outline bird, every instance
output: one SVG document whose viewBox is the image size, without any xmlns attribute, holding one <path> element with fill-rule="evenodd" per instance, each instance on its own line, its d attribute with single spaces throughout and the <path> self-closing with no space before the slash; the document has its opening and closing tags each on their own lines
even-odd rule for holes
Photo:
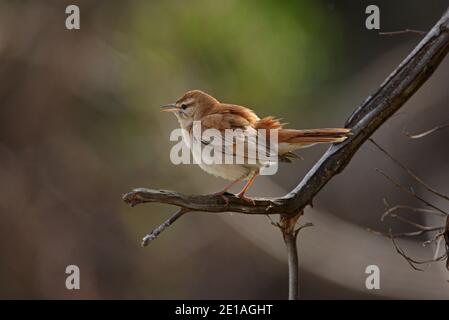
<svg viewBox="0 0 449 320">
<path fill-rule="evenodd" d="M 261 129 L 270 132 L 275 129 L 277 133 L 277 162 L 291 162 L 292 159 L 299 158 L 293 151 L 320 143 L 338 143 L 346 140 L 351 133 L 349 128 L 332 128 L 310 129 L 301 130 L 284 128 L 285 124 L 281 123 L 279 119 L 272 116 L 259 118 L 254 111 L 249 108 L 234 104 L 222 103 L 212 96 L 200 90 L 190 90 L 181 96 L 176 102 L 162 106 L 161 111 L 174 113 L 183 132 L 182 138 L 192 152 L 194 158 L 202 169 L 208 173 L 231 181 L 224 189 L 213 194 L 225 196 L 230 188 L 240 182 L 247 181 L 241 191 L 235 196 L 241 199 L 254 202 L 251 198 L 244 196 L 260 172 L 261 168 L 268 166 L 266 161 L 261 161 L 257 155 L 253 162 L 235 163 L 212 163 L 198 160 L 201 154 L 194 152 L 193 144 L 197 142 L 193 132 L 194 123 L 200 123 L 202 130 L 214 129 L 224 136 L 229 129 L 238 130 L 250 136 L 258 136 Z M 225 148 L 221 145 L 211 143 L 216 152 L 236 154 L 235 140 L 231 142 L 231 148 Z M 250 146 L 257 148 L 261 146 L 247 140 L 245 142 L 247 148 L 243 156 L 248 161 Z M 199 142 L 203 147 L 211 144 L 210 141 L 205 141 L 200 138 Z M 267 139 L 266 145 L 271 144 Z"/>
</svg>

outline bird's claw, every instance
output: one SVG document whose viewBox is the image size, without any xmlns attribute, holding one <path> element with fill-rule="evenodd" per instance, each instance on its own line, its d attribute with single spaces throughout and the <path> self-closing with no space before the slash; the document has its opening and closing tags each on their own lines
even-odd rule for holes
<svg viewBox="0 0 449 320">
<path fill-rule="evenodd" d="M 236 194 L 238 195 L 234 195 L 238 198 L 242 200 L 253 204 L 254 205 L 256 204 L 254 199 L 247 197 L 242 194 Z"/>
<path fill-rule="evenodd" d="M 219 191 L 221 192 L 217 192 L 210 195 L 215 196 L 220 196 L 224 201 L 226 206 L 229 205 L 229 200 L 228 196 L 233 196 L 235 195 L 226 191 Z"/>
</svg>

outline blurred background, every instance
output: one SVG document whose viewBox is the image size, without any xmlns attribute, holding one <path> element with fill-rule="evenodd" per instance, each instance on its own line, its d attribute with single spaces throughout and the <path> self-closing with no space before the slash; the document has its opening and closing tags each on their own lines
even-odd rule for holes
<svg viewBox="0 0 449 320">
<path fill-rule="evenodd" d="M 175 101 L 188 89 L 202 89 L 224 102 L 250 106 L 261 116 L 274 115 L 289 123 L 290 128 L 340 127 L 355 107 L 369 96 L 421 39 L 420 35 L 379 36 L 376 30 L 365 30 L 366 5 L 378 4 L 381 14 L 381 32 L 408 29 L 429 30 L 447 8 L 447 0 L 423 1 L 292 1 L 189 1 L 35 0 L 12 1 L 0 0 L 0 298 L 55 299 L 285 299 L 287 295 L 287 266 L 282 234 L 264 217 L 248 217 L 244 215 L 192 213 L 184 217 L 146 248 L 140 247 L 141 237 L 172 214 L 174 207 L 154 203 L 131 208 L 121 201 L 122 194 L 136 187 L 164 188 L 198 195 L 218 190 L 227 182 L 209 175 L 192 165 L 173 165 L 169 158 L 171 130 L 179 126 L 173 116 L 160 113 L 158 106 Z M 299 235 L 301 297 L 308 299 L 347 298 L 449 298 L 449 275 L 442 264 L 429 266 L 424 272 L 413 271 L 387 239 L 365 231 L 369 228 L 387 231 L 390 223 L 395 230 L 411 230 L 393 221 L 379 222 L 384 209 L 383 197 L 393 204 L 420 205 L 374 171 L 377 166 L 407 184 L 408 176 L 367 142 L 343 173 L 331 181 L 315 199 L 315 209 L 308 209 L 302 221 L 315 223 Z M 409 102 L 375 134 L 375 140 L 415 171 L 424 180 L 443 193 L 449 194 L 449 129 L 418 140 L 409 140 L 402 131 L 417 133 L 449 122 L 448 104 L 449 62 L 447 58 L 433 76 Z M 328 147 L 320 146 L 299 152 L 305 160 L 281 166 L 278 175 L 258 178 L 249 196 L 280 196 L 294 187 Z M 65 29 L 65 7 L 71 3 L 81 7 L 81 30 Z M 69 291 L 65 286 L 65 268 L 72 263 L 81 269 L 81 289 Z M 365 289 L 365 267 L 372 264 L 380 266 L 380 290 Z M 434 251 L 421 247 L 422 238 L 400 242 L 412 254 L 421 259 L 432 257 Z M 449 211 L 447 204 L 415 186 L 418 193 Z M 439 223 L 416 216 L 420 223 Z"/>
</svg>

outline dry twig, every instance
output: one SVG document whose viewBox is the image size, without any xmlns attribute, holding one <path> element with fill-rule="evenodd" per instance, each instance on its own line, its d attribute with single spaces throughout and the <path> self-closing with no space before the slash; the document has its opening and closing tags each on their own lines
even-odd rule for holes
<svg viewBox="0 0 449 320">
<path fill-rule="evenodd" d="M 407 188 L 400 183 L 389 176 L 381 170 L 375 169 L 394 184 L 421 202 L 435 210 L 410 207 L 411 206 L 398 205 L 391 207 L 385 198 L 384 203 L 386 207 L 386 211 L 381 215 L 381 222 L 388 216 L 394 218 L 417 229 L 416 231 L 393 234 L 390 227 L 388 236 L 391 240 L 396 250 L 409 264 L 412 268 L 419 271 L 423 271 L 423 269 L 417 267 L 417 265 L 441 261 L 447 258 L 446 266 L 449 270 L 448 247 L 449 249 L 449 214 L 443 210 L 437 207 L 426 200 L 422 196 L 418 196 L 412 187 Z M 420 261 L 414 259 L 407 255 L 403 249 L 398 245 L 395 239 L 401 237 L 415 237 L 434 232 L 437 232 L 433 239 L 423 242 L 424 247 L 437 240 L 437 246 L 434 254 L 434 258 L 430 260 Z M 397 212 L 402 209 L 407 209 L 412 212 L 438 215 L 446 218 L 446 226 L 426 226 L 415 222 L 409 219 L 404 217 Z M 449 200 L 447 196 L 439 192 L 424 182 L 407 167 L 401 162 L 395 158 L 388 152 L 373 140 L 369 139 L 376 147 L 396 164 L 409 174 L 410 177 L 424 187 L 428 191 L 440 198 L 445 200 Z M 444 236 L 446 249 L 444 255 L 438 256 L 441 240 Z M 386 235 L 381 232 L 376 231 L 377 234 Z"/>
<path fill-rule="evenodd" d="M 409 34 L 413 34 L 424 35 L 428 32 L 424 31 L 423 31 L 412 29 L 407 29 L 403 30 L 395 31 L 384 32 L 380 32 L 377 34 L 382 35 L 396 35 Z"/>
<path fill-rule="evenodd" d="M 446 128 L 449 128 L 449 122 L 448 124 L 442 125 L 437 126 L 431 129 L 421 133 L 413 135 L 409 133 L 406 131 L 404 131 L 404 134 L 408 136 L 409 138 L 414 139 L 419 139 L 427 136 L 431 134 Z"/>
</svg>

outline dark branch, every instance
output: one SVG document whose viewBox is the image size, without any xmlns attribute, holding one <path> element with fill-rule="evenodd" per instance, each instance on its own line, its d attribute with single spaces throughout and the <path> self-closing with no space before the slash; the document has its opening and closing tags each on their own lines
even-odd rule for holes
<svg viewBox="0 0 449 320">
<path fill-rule="evenodd" d="M 297 240 L 297 236 L 300 230 L 308 225 L 296 228 L 297 221 L 303 213 L 302 211 L 296 215 L 291 217 L 283 215 L 281 215 L 278 225 L 282 232 L 287 252 L 287 256 L 289 275 L 289 289 L 288 300 L 297 300 L 299 296 L 299 266 L 298 259 Z"/>
<path fill-rule="evenodd" d="M 143 203 L 153 202 L 158 203 L 164 203 L 174 205 L 193 211 L 200 211 L 217 213 L 218 212 L 237 212 L 247 214 L 280 214 L 289 213 L 293 211 L 286 210 L 286 201 L 280 198 L 276 199 L 262 198 L 258 198 L 252 203 L 237 197 L 231 194 L 225 196 L 228 201 L 225 201 L 223 196 L 219 195 L 186 195 L 174 191 L 140 188 L 123 195 L 123 200 L 127 203 L 133 206 Z"/>
<path fill-rule="evenodd" d="M 352 128 L 353 135 L 341 144 L 333 145 L 315 165 L 297 187 L 285 197 L 291 199 L 295 206 L 301 209 L 310 204 L 313 198 L 329 180 L 343 170 L 363 143 L 390 117 L 407 102 L 410 98 L 432 74 L 449 51 L 449 9 L 418 45 L 399 66 L 395 69 L 374 94 L 368 97 L 362 105 L 357 108 L 347 121 L 346 126 Z"/>
<path fill-rule="evenodd" d="M 297 300 L 299 296 L 299 266 L 298 262 L 297 239 L 297 232 L 290 233 L 284 234 L 284 240 L 286 247 L 287 253 L 287 257 L 289 273 L 289 289 L 288 300 Z"/>
<path fill-rule="evenodd" d="M 172 224 L 177 220 L 184 214 L 188 212 L 185 208 L 180 208 L 168 219 L 162 224 L 160 226 L 153 230 L 144 237 L 143 237 L 141 245 L 146 246 L 152 241 L 158 237 L 160 233 L 161 233 Z"/>
</svg>

